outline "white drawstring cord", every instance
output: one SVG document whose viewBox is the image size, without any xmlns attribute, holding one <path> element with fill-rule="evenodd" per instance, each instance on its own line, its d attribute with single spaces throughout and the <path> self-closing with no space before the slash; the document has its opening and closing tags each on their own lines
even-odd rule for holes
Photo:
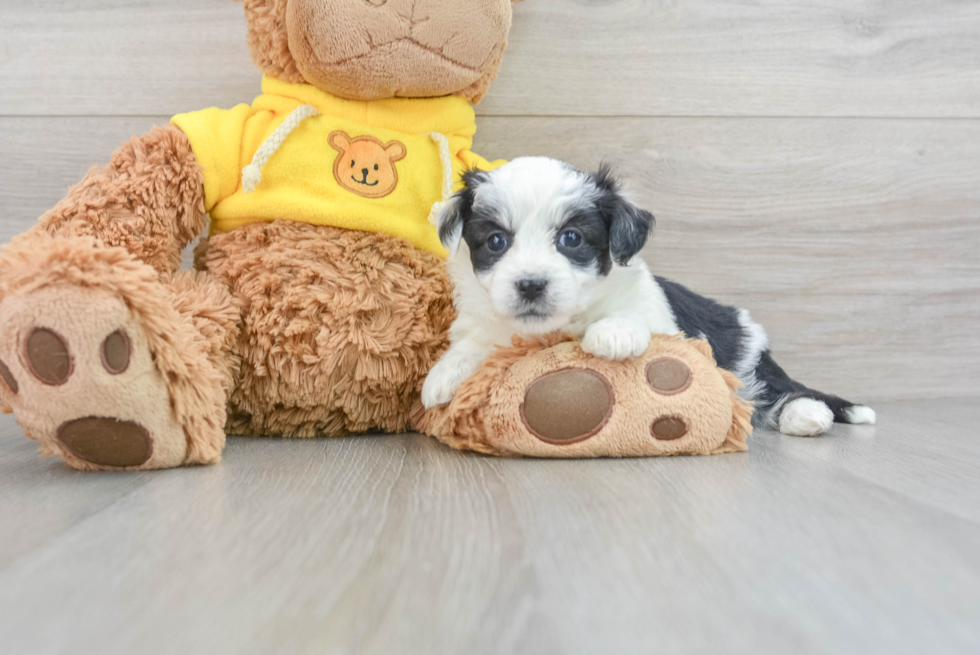
<svg viewBox="0 0 980 655">
<path fill-rule="evenodd" d="M 256 152 L 251 163 L 242 170 L 242 183 L 245 195 L 251 192 L 262 182 L 262 169 L 292 132 L 304 121 L 321 113 L 311 105 L 302 105 L 292 112 L 285 120 L 261 146 Z"/>
<path fill-rule="evenodd" d="M 427 135 L 438 145 L 443 172 L 442 197 L 441 201 L 433 204 L 429 216 L 429 221 L 431 225 L 438 227 L 438 220 L 439 214 L 453 195 L 454 181 L 452 158 L 448 139 L 444 134 L 437 132 L 432 132 Z"/>
</svg>

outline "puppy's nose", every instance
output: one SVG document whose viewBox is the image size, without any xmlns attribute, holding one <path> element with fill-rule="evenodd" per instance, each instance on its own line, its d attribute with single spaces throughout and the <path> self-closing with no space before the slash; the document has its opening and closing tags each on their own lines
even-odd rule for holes
<svg viewBox="0 0 980 655">
<path fill-rule="evenodd" d="M 533 301 L 539 298 L 545 290 L 548 284 L 547 280 L 535 279 L 525 279 L 516 283 L 517 288 L 522 298 L 528 301 Z"/>
<path fill-rule="evenodd" d="M 370 171 L 366 168 L 362 168 L 362 173 L 365 178 L 368 176 L 369 172 Z"/>
</svg>

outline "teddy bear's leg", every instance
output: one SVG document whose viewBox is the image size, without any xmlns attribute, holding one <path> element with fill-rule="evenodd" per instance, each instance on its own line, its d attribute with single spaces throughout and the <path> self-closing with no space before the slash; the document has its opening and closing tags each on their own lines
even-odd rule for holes
<svg viewBox="0 0 980 655">
<path fill-rule="evenodd" d="M 243 358 L 240 379 L 231 398 L 229 432 L 234 434 L 306 437 L 343 435 L 371 430 L 403 431 L 409 428 L 409 415 L 426 374 L 447 344 L 447 330 L 454 316 L 447 273 L 441 259 L 390 236 L 291 222 L 246 225 L 227 233 L 214 235 L 199 252 L 199 264 L 228 286 L 244 310 L 239 352 Z"/>
<path fill-rule="evenodd" d="M 32 229 L 14 239 L 14 243 L 46 237 L 93 237 L 99 245 L 121 247 L 162 273 L 179 269 L 182 250 L 204 230 L 206 224 L 203 174 L 185 134 L 175 126 L 154 127 L 148 134 L 135 137 L 115 151 L 107 165 L 92 169 L 81 182 L 73 187 L 65 198 L 43 216 Z"/>
<path fill-rule="evenodd" d="M 518 341 L 512 348 L 497 350 L 476 374 L 463 383 L 451 404 L 422 414 L 418 426 L 453 447 L 500 455 L 573 458 L 710 454 L 743 450 L 750 427 L 751 409 L 736 395 L 740 384 L 734 375 L 717 367 L 707 342 L 655 334 L 645 354 L 625 361 L 611 361 L 584 353 L 575 341 L 554 344 L 555 336 L 536 342 Z"/>
<path fill-rule="evenodd" d="M 235 371 L 232 352 L 241 315 L 226 288 L 205 273 L 162 274 L 120 248 L 106 248 L 87 238 L 47 238 L 23 241 L 5 248 L 0 258 L 0 405 L 5 412 L 13 411 L 28 436 L 39 441 L 44 454 L 55 454 L 77 469 L 148 469 L 217 462 L 223 446 L 227 399 Z"/>
</svg>

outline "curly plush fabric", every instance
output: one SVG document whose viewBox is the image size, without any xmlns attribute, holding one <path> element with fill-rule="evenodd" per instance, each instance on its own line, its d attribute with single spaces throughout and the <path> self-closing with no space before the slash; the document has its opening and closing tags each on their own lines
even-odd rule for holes
<svg viewBox="0 0 980 655">
<path fill-rule="evenodd" d="M 514 338 L 512 347 L 497 349 L 474 376 L 464 382 L 450 405 L 425 411 L 419 402 L 412 411 L 414 428 L 435 437 L 453 448 L 501 456 L 564 457 L 615 457 L 719 454 L 746 450 L 746 438 L 751 432 L 751 406 L 736 393 L 742 385 L 733 374 L 717 367 L 708 342 L 655 334 L 646 353 L 633 361 L 612 362 L 586 354 L 570 336 L 550 335 L 533 341 Z M 582 437 L 562 443 L 544 439 L 535 430 L 525 411 L 532 388 L 543 379 L 571 372 L 574 376 L 585 372 L 587 379 L 601 380 L 606 386 L 591 384 L 586 395 L 576 390 L 576 382 L 556 386 L 552 406 L 564 415 L 592 402 L 595 392 L 610 395 L 604 418 L 584 426 Z M 692 376 L 687 387 L 660 391 L 647 379 L 650 364 L 665 360 L 673 362 Z M 663 434 L 663 425 L 673 428 L 673 433 Z"/>
<path fill-rule="evenodd" d="M 203 231 L 205 224 L 203 175 L 188 139 L 179 128 L 168 125 L 153 128 L 149 133 L 135 137 L 114 152 L 108 164 L 91 170 L 54 208 L 43 215 L 35 227 L 17 239 L 43 234 L 62 237 L 82 236 L 94 237 L 103 245 L 121 247 L 159 271 L 176 271 L 181 264 L 181 251 Z"/>
<path fill-rule="evenodd" d="M 442 259 L 389 236 L 283 221 L 248 225 L 210 238 L 198 250 L 198 264 L 228 286 L 242 309 L 242 330 L 237 349 L 243 359 L 239 382 L 231 398 L 229 431 L 236 434 L 298 437 L 337 436 L 378 428 L 390 431 L 406 431 L 419 385 L 446 345 L 448 327 L 454 318 L 448 277 Z"/>
</svg>

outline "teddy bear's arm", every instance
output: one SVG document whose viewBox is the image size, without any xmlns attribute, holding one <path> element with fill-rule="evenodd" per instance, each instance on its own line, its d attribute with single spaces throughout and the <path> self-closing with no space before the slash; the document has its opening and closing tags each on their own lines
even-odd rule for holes
<svg viewBox="0 0 980 655">
<path fill-rule="evenodd" d="M 489 171 L 498 168 L 506 163 L 506 160 L 498 160 L 491 162 L 468 149 L 459 152 L 459 157 L 467 170 L 480 170 Z"/>
<path fill-rule="evenodd" d="M 43 238 L 49 236 L 92 236 L 107 246 L 120 246 L 160 271 L 175 271 L 181 263 L 181 251 L 205 229 L 205 221 L 203 174 L 186 135 L 176 125 L 154 127 L 148 134 L 135 137 L 115 151 L 107 165 L 92 169 L 54 208 L 43 215 L 37 225 L 18 239 Z"/>
<path fill-rule="evenodd" d="M 185 134 L 203 172 L 203 179 L 206 211 L 210 212 L 219 202 L 235 193 L 240 186 L 243 166 L 249 162 L 241 160 L 246 127 L 253 118 L 253 129 L 264 133 L 276 119 L 274 111 L 255 112 L 248 104 L 241 104 L 229 109 L 212 108 L 173 116 L 171 123 Z"/>
</svg>

